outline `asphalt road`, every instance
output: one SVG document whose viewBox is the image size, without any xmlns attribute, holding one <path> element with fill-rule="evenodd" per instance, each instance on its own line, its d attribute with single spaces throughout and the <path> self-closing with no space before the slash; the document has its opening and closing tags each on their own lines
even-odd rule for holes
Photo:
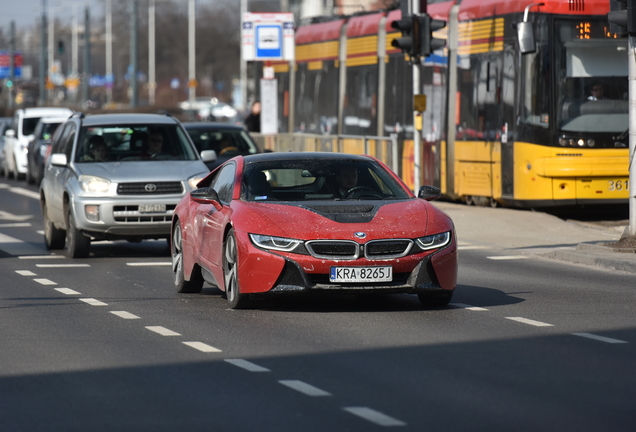
<svg viewBox="0 0 636 432">
<path fill-rule="evenodd" d="M 519 255 L 517 251 L 541 251 L 591 239 L 604 239 L 621 233 L 567 223 L 547 214 L 503 209 L 486 209 L 438 203 L 456 221 L 460 244 L 459 285 L 450 308 L 422 310 L 416 296 L 344 296 L 266 299 L 251 310 L 229 310 L 219 291 L 207 286 L 201 294 L 178 294 L 173 290 L 166 242 L 96 243 L 88 259 L 72 260 L 61 254 L 51 256 L 44 248 L 36 189 L 21 182 L 0 180 L 0 431 L 370 431 L 388 427 L 417 431 L 600 431 L 633 431 L 636 420 L 636 330 L 634 274 L 558 262 L 538 255 Z"/>
</svg>

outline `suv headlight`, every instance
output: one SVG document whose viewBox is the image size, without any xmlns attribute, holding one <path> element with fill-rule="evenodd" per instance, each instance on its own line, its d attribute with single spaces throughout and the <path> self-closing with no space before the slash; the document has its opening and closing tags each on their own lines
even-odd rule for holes
<svg viewBox="0 0 636 432">
<path fill-rule="evenodd" d="M 189 185 L 192 190 L 196 190 L 197 188 L 197 184 L 210 173 L 208 172 L 206 173 L 200 173 L 194 176 L 190 177 L 187 181 Z"/>
<path fill-rule="evenodd" d="M 451 236 L 451 232 L 446 232 L 438 234 L 417 238 L 416 241 L 419 247 L 423 250 L 429 250 L 442 247 L 446 245 L 450 242 Z"/>
<path fill-rule="evenodd" d="M 111 182 L 110 180 L 103 178 L 94 176 L 86 175 L 79 175 L 78 181 L 83 191 L 87 193 L 104 193 L 108 192 Z"/>
</svg>

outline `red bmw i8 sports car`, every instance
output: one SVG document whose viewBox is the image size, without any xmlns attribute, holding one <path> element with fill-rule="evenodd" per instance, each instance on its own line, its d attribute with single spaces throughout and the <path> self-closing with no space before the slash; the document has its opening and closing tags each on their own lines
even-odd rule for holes
<svg viewBox="0 0 636 432">
<path fill-rule="evenodd" d="M 424 306 L 446 306 L 451 299 L 456 285 L 457 269 L 457 240 L 452 219 L 429 202 L 440 197 L 440 189 L 423 185 L 417 196 L 385 165 L 373 157 L 334 153 L 290 152 L 238 156 L 227 161 L 198 183 L 198 188 L 183 198 L 174 211 L 171 232 L 172 270 L 177 291 L 181 293 L 199 293 L 206 282 L 223 290 L 231 308 L 249 308 L 250 296 L 286 293 L 329 292 L 359 293 L 364 291 L 417 294 Z"/>
</svg>

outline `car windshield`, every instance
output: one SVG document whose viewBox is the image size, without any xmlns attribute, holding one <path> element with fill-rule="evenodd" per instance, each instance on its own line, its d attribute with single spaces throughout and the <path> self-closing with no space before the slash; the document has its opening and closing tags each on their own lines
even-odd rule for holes
<svg viewBox="0 0 636 432">
<path fill-rule="evenodd" d="M 290 160 L 259 162 L 247 164 L 243 184 L 243 199 L 250 201 L 302 201 L 325 200 L 337 201 L 342 200 L 387 200 L 408 199 L 409 195 L 402 187 L 384 168 L 372 161 L 351 161 L 323 159 L 308 159 L 306 160 Z"/>
<path fill-rule="evenodd" d="M 238 155 L 245 155 L 258 153 L 258 149 L 245 130 L 240 129 L 222 128 L 216 129 L 187 127 L 187 131 L 199 152 L 206 150 L 214 150 L 218 156 L 231 157 Z"/>
<path fill-rule="evenodd" d="M 37 139 L 42 140 L 51 140 L 52 137 L 55 131 L 61 123 L 62 122 L 58 123 L 43 123 L 40 128 L 37 138 Z"/>
<path fill-rule="evenodd" d="M 82 127 L 75 155 L 75 162 L 98 162 L 115 161 L 124 162 L 174 160 L 198 160 L 198 155 L 189 142 L 183 130 L 175 125 L 125 125 L 96 126 Z"/>
</svg>

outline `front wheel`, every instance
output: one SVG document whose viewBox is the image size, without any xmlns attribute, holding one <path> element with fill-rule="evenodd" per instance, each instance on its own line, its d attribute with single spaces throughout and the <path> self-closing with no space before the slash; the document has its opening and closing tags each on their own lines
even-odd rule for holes
<svg viewBox="0 0 636 432">
<path fill-rule="evenodd" d="M 71 210 L 68 211 L 67 222 L 66 239 L 69 255 L 72 258 L 83 258 L 88 257 L 90 246 L 90 239 L 82 234 L 82 232 L 76 227 L 73 215 Z"/>
<path fill-rule="evenodd" d="M 172 235 L 171 252 L 172 262 L 173 280 L 178 293 L 197 293 L 201 291 L 204 281 L 199 270 L 192 271 L 191 280 L 185 280 L 183 264 L 183 242 L 181 226 L 179 221 L 177 221 L 173 229 Z"/>
<path fill-rule="evenodd" d="M 44 236 L 45 246 L 47 250 L 63 249 L 65 245 L 65 231 L 60 229 L 56 228 L 52 221 L 49 219 L 47 206 L 44 203 L 42 210 L 43 210 L 44 224 Z"/>
<path fill-rule="evenodd" d="M 241 309 L 247 307 L 249 300 L 249 296 L 240 292 L 238 277 L 238 251 L 235 234 L 233 229 L 230 229 L 224 244 L 223 257 L 223 267 L 225 288 L 225 292 L 227 300 L 231 309 Z"/>
<path fill-rule="evenodd" d="M 441 294 L 434 294 L 418 293 L 418 297 L 422 305 L 426 307 L 444 307 L 448 305 L 452 299 L 453 293 L 452 291 Z"/>
</svg>

